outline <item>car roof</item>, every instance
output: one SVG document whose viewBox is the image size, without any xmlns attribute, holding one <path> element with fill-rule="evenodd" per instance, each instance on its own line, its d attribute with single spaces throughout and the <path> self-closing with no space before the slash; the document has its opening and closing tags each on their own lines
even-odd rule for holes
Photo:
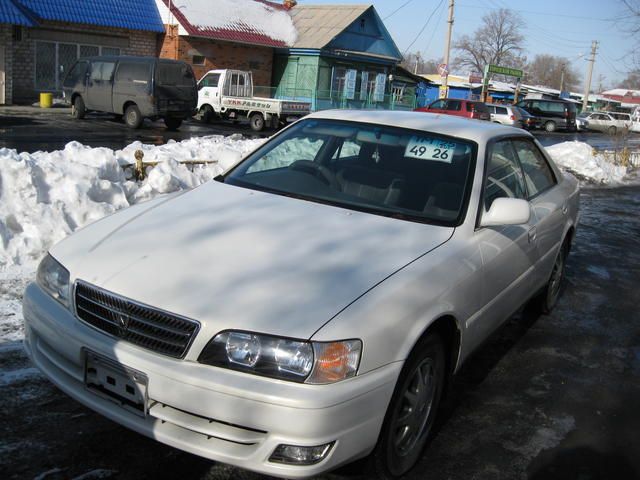
<svg viewBox="0 0 640 480">
<path fill-rule="evenodd" d="M 530 133 L 523 130 L 486 121 L 470 119 L 456 116 L 424 112 L 377 110 L 326 110 L 307 115 L 305 119 L 325 119 L 367 123 L 377 125 L 392 126 L 409 129 L 420 130 L 472 140 L 480 144 L 485 143 L 493 138 L 507 135 L 532 137 Z"/>
<path fill-rule="evenodd" d="M 103 55 L 99 56 L 94 56 L 80 57 L 77 61 L 115 61 L 122 60 L 147 63 L 147 62 L 153 62 L 170 63 L 187 64 L 184 62 L 179 60 L 167 59 L 150 56 L 142 56 L 120 55 Z"/>
</svg>

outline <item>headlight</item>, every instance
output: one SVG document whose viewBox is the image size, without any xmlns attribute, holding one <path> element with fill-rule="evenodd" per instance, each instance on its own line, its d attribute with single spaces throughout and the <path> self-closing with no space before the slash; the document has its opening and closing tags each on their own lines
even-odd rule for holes
<svg viewBox="0 0 640 480">
<path fill-rule="evenodd" d="M 216 335 L 203 350 L 199 357 L 198 362 L 269 377 L 292 381 L 319 384 L 332 383 L 355 376 L 359 364 L 362 347 L 361 340 L 351 340 L 336 342 L 312 342 L 237 331 L 227 331 Z"/>
<path fill-rule="evenodd" d="M 36 281 L 39 286 L 55 299 L 63 305 L 68 308 L 69 304 L 70 289 L 69 284 L 69 272 L 48 253 L 43 260 L 39 264 L 36 277 Z"/>
</svg>

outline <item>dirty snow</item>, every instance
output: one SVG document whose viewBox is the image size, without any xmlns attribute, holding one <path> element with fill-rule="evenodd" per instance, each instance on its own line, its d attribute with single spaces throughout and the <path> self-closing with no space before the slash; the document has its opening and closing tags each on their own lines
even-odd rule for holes
<svg viewBox="0 0 640 480">
<path fill-rule="evenodd" d="M 161 146 L 143 145 L 139 141 L 117 151 L 106 148 L 91 148 L 76 142 L 69 143 L 63 150 L 51 152 L 21 153 L 8 149 L 0 149 L 0 347 L 10 348 L 23 338 L 22 325 L 21 297 L 27 282 L 34 277 L 37 262 L 51 246 L 77 229 L 115 211 L 152 198 L 179 190 L 192 188 L 209 180 L 234 164 L 266 140 L 245 140 L 239 134 L 228 137 L 214 136 L 188 139 L 180 142 L 171 141 Z M 572 171 L 585 180 L 605 184 L 621 183 L 627 170 L 607 162 L 605 158 L 595 154 L 587 144 L 576 142 L 566 142 L 547 149 L 561 168 Z M 145 161 L 159 162 L 156 167 L 148 169 L 148 177 L 140 183 L 131 180 L 131 170 L 121 166 L 133 163 L 135 150 L 143 150 Z M 180 163 L 187 160 L 210 160 L 218 163 L 195 166 L 191 169 Z M 310 142 L 309 150 L 315 150 Z M 295 152 L 302 156 L 306 152 Z"/>
<path fill-rule="evenodd" d="M 595 152 L 591 146 L 584 142 L 573 141 L 557 144 L 546 148 L 546 149 L 558 166 L 565 170 L 569 171 L 582 180 L 602 184 L 612 184 L 621 183 L 624 178 L 627 174 L 627 168 L 622 166 L 618 166 L 611 163 L 602 155 Z"/>
</svg>

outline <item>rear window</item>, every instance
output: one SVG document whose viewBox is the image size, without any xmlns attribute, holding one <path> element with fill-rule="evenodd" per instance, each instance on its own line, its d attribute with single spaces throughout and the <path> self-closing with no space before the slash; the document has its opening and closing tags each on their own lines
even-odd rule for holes
<svg viewBox="0 0 640 480">
<path fill-rule="evenodd" d="M 157 67 L 156 78 L 158 84 L 168 86 L 192 86 L 194 83 L 194 77 L 191 69 L 187 64 L 171 63 L 166 63 L 160 62 Z"/>
</svg>

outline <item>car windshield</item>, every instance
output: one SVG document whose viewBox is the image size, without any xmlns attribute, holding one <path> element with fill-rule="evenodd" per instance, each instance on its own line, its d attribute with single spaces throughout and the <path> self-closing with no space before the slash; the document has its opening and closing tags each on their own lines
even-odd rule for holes
<svg viewBox="0 0 640 480">
<path fill-rule="evenodd" d="M 312 119 L 307 119 L 297 123 L 253 153 L 220 180 L 235 185 L 332 205 L 415 221 L 453 226 L 460 223 L 465 213 L 470 181 L 476 160 L 476 144 L 468 140 L 422 131 L 362 123 Z"/>
</svg>

